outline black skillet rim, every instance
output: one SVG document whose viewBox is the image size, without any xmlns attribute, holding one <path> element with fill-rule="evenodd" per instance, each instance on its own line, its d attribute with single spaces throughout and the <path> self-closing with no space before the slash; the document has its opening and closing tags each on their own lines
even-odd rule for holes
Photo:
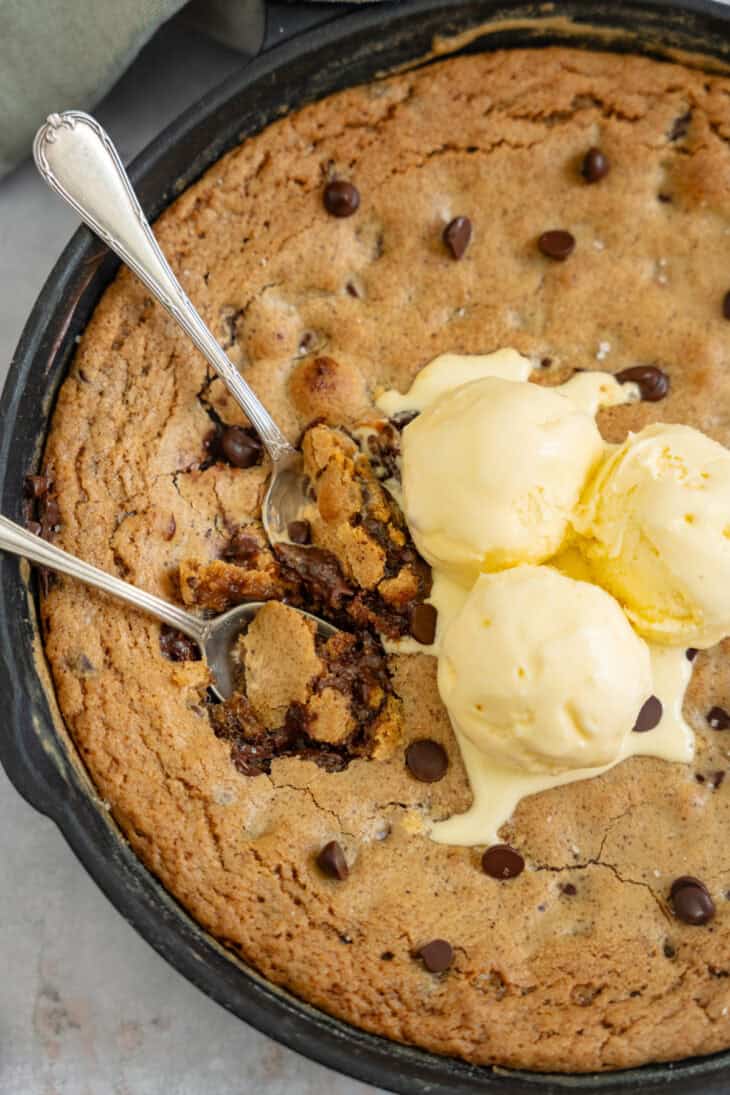
<svg viewBox="0 0 730 1095">
<path fill-rule="evenodd" d="M 7 708 L 0 744 L 0 760 L 18 791 L 37 809 L 54 820 L 81 862 L 118 910 L 170 964 L 220 1004 L 266 1034 L 309 1057 L 364 1082 L 404 1093 L 498 1091 L 510 1095 L 580 1091 L 700 1092 L 715 1095 L 730 1089 L 730 1053 L 600 1075 L 547 1075 L 481 1069 L 370 1035 L 328 1016 L 269 984 L 252 969 L 243 970 L 176 904 L 123 841 L 84 775 L 70 761 L 66 743 L 54 724 L 52 706 L 34 659 L 35 608 L 17 561 L 4 556 L 0 560 L 0 690 Z M 432 33 L 450 33 L 493 19 L 566 14 L 580 22 L 641 31 L 653 38 L 730 60 L 730 9 L 712 0 L 625 0 L 587 4 L 574 0 L 548 5 L 524 2 L 411 0 L 372 6 L 341 17 L 286 42 L 242 68 L 160 134 L 136 159 L 129 170 L 147 214 L 153 217 L 230 146 L 276 117 L 280 105 L 305 101 L 374 76 L 378 70 L 427 53 Z M 22 521 L 22 479 L 37 463 L 53 399 L 73 351 L 73 344 L 119 264 L 86 229 L 78 230 L 48 278 L 21 336 L 0 401 L 0 512 Z M 486 46 L 555 42 L 557 35 L 538 31 L 531 39 L 524 30 L 489 36 Z M 243 110 L 242 99 L 252 91 L 262 97 L 260 110 Z"/>
</svg>

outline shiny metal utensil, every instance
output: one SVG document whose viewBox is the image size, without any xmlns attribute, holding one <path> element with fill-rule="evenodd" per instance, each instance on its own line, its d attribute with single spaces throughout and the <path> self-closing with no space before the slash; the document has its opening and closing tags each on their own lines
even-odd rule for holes
<svg viewBox="0 0 730 1095">
<path fill-rule="evenodd" d="M 117 598 L 153 616 L 190 637 L 197 643 L 213 677 L 213 689 L 221 699 L 227 699 L 232 694 L 235 670 L 232 654 L 235 639 L 265 602 L 252 602 L 238 606 L 213 619 L 207 620 L 201 619 L 151 593 L 138 588 L 62 550 L 0 515 L 0 549 L 26 558 L 35 563 L 67 575 Z M 328 638 L 338 630 L 332 625 L 300 609 L 296 610 L 316 623 L 320 636 Z"/>
<path fill-rule="evenodd" d="M 306 487 L 301 455 L 290 443 L 218 343 L 183 290 L 160 249 L 136 197 L 118 153 L 107 133 L 95 119 L 79 110 L 51 114 L 35 135 L 33 153 L 37 168 L 48 185 L 57 192 L 138 277 L 196 345 L 251 422 L 271 459 L 272 467 L 268 490 L 262 506 L 262 522 L 271 543 L 288 540 L 288 525 L 302 513 L 307 504 Z"/>
</svg>

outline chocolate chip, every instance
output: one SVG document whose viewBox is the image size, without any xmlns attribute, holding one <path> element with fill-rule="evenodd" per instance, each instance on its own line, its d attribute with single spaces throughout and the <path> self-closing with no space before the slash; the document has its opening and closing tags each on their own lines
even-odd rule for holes
<svg viewBox="0 0 730 1095">
<path fill-rule="evenodd" d="M 303 355 L 311 352 L 318 346 L 318 338 L 315 332 L 311 330 L 306 330 L 301 335 L 298 346 L 298 352 Z"/>
<path fill-rule="evenodd" d="M 496 879 L 503 880 L 514 878 L 521 874 L 525 865 L 523 857 L 516 850 L 505 844 L 498 844 L 487 849 L 482 856 L 482 869 L 489 876 Z"/>
<path fill-rule="evenodd" d="M 546 369 L 552 366 L 552 358 L 548 356 L 545 357 L 541 358 L 540 363 L 540 367 Z"/>
<path fill-rule="evenodd" d="M 667 204 L 672 202 L 672 199 L 671 195 L 663 192 L 661 192 L 657 195 L 658 199 L 661 203 Z"/>
<path fill-rule="evenodd" d="M 672 943 L 668 940 L 665 940 L 663 947 L 663 952 L 664 956 L 670 959 L 674 958 L 676 955 L 676 949 Z"/>
<path fill-rule="evenodd" d="M 415 953 L 422 961 L 428 972 L 437 973 L 445 972 L 451 965 L 453 960 L 453 949 L 447 941 L 440 939 L 435 939 L 418 948 Z"/>
<path fill-rule="evenodd" d="M 699 652 L 697 648 L 687 648 L 686 653 L 687 660 L 690 662 L 693 662 Z"/>
<path fill-rule="evenodd" d="M 196 642 L 185 634 L 167 625 L 162 625 L 159 640 L 161 650 L 164 656 L 173 661 L 181 661 L 200 660 L 201 652 Z"/>
<path fill-rule="evenodd" d="M 229 426 L 223 430 L 220 440 L 221 451 L 226 460 L 232 465 L 239 468 L 250 468 L 259 462 L 262 456 L 262 445 L 259 439 L 251 432 L 239 426 Z"/>
<path fill-rule="evenodd" d="M 27 497 L 34 499 L 39 499 L 46 495 L 50 486 L 50 482 L 47 476 L 40 475 L 27 475 L 24 480 L 24 492 Z"/>
<path fill-rule="evenodd" d="M 670 890 L 670 899 L 674 896 L 675 891 L 686 885 L 692 885 L 698 887 L 708 894 L 709 892 L 704 882 L 693 876 L 679 876 L 671 883 Z"/>
<path fill-rule="evenodd" d="M 322 601 L 328 608 L 335 610 L 339 609 L 344 598 L 352 596 L 354 591 L 344 577 L 338 560 L 334 554 L 323 549 L 301 545 L 288 544 L 282 542 L 275 545 L 275 554 L 282 565 L 295 573 L 305 585 L 310 596 Z"/>
<path fill-rule="evenodd" d="M 705 777 L 704 775 L 700 773 L 696 773 L 695 775 L 695 779 L 697 783 L 704 784 L 705 782 Z"/>
<path fill-rule="evenodd" d="M 717 770 L 708 776 L 708 783 L 712 788 L 713 790 L 717 790 L 721 786 L 725 779 L 727 773 L 723 770 Z"/>
<path fill-rule="evenodd" d="M 672 883 L 669 896 L 677 918 L 687 924 L 694 925 L 703 925 L 709 922 L 715 915 L 715 908 L 714 903 L 705 885 L 699 880 L 690 876 L 681 876 Z"/>
<path fill-rule="evenodd" d="M 730 289 L 725 295 L 723 299 L 722 310 L 723 315 L 725 319 L 730 319 Z"/>
<path fill-rule="evenodd" d="M 233 533 L 228 543 L 222 550 L 221 554 L 223 558 L 238 562 L 249 562 L 257 556 L 261 548 L 257 539 L 240 528 Z"/>
<path fill-rule="evenodd" d="M 349 217 L 356 212 L 360 204 L 360 196 L 356 187 L 350 182 L 336 179 L 327 184 L 324 191 L 323 199 L 326 210 L 332 215 L 340 218 Z"/>
<path fill-rule="evenodd" d="M 448 757 L 444 748 L 438 743 L 429 739 L 421 739 L 410 744 L 407 748 L 405 754 L 405 762 L 408 769 L 415 779 L 428 783 L 440 781 L 445 775 L 448 768 Z"/>
<path fill-rule="evenodd" d="M 583 178 L 589 183 L 594 183 L 601 180 L 609 173 L 610 167 L 609 161 L 603 152 L 598 147 L 592 147 L 586 154 L 583 160 L 581 171 Z"/>
<path fill-rule="evenodd" d="M 567 896 L 574 896 L 577 894 L 577 890 L 576 886 L 572 883 L 565 883 L 560 885 L 560 889 L 563 894 Z"/>
<path fill-rule="evenodd" d="M 166 526 L 163 532 L 163 539 L 169 542 L 174 537 L 176 530 L 176 521 L 174 515 L 170 515 Z"/>
<path fill-rule="evenodd" d="M 94 665 L 85 653 L 80 652 L 75 660 L 74 668 L 82 675 L 86 675 L 94 672 Z"/>
<path fill-rule="evenodd" d="M 322 848 L 317 857 L 317 863 L 322 872 L 332 878 L 342 881 L 348 877 L 349 870 L 342 847 L 337 841 L 330 841 Z"/>
<path fill-rule="evenodd" d="M 692 111 L 688 109 L 685 113 L 675 119 L 667 136 L 670 141 L 675 141 L 680 139 L 685 136 L 688 131 L 692 116 Z"/>
<path fill-rule="evenodd" d="M 656 366 L 650 365 L 640 365 L 625 369 L 616 374 L 616 380 L 620 383 L 634 382 L 638 385 L 642 401 L 655 402 L 664 398 L 668 393 L 670 386 L 669 376 Z"/>
<path fill-rule="evenodd" d="M 300 544 L 308 544 L 311 539 L 311 527 L 309 521 L 305 520 L 296 520 L 289 523 L 287 531 L 289 538 L 293 543 Z"/>
<path fill-rule="evenodd" d="M 414 411 L 405 411 L 399 412 L 390 419 L 390 420 L 397 429 L 402 431 L 405 427 L 419 415 L 419 411 L 412 410 Z"/>
<path fill-rule="evenodd" d="M 455 260 L 461 259 L 466 251 L 472 237 L 472 224 L 469 218 L 462 216 L 458 216 L 450 221 L 443 230 L 442 237 L 444 243 Z"/>
<path fill-rule="evenodd" d="M 730 715 L 724 708 L 717 706 L 711 708 L 706 717 L 709 726 L 714 730 L 726 730 L 730 725 Z"/>
<path fill-rule="evenodd" d="M 59 506 L 57 502 L 54 498 L 50 498 L 46 495 L 43 502 L 41 517 L 42 517 L 42 522 L 47 529 L 55 530 L 59 528 L 61 519 Z"/>
<path fill-rule="evenodd" d="M 545 232 L 538 238 L 538 246 L 541 252 L 547 257 L 557 261 L 565 261 L 573 251 L 575 246 L 575 239 L 569 231 L 555 229 Z"/>
<path fill-rule="evenodd" d="M 413 606 L 410 613 L 409 629 L 412 636 L 418 643 L 425 645 L 431 645 L 434 641 L 436 633 L 437 617 L 437 610 L 432 604 L 422 603 Z"/>
<path fill-rule="evenodd" d="M 655 696 L 650 696 L 640 710 L 633 728 L 633 732 L 641 733 L 653 730 L 658 725 L 662 718 L 663 710 L 661 701 Z"/>
<path fill-rule="evenodd" d="M 360 299 L 362 295 L 360 290 L 356 282 L 352 280 L 348 280 L 345 287 L 347 294 L 356 299 Z"/>
</svg>

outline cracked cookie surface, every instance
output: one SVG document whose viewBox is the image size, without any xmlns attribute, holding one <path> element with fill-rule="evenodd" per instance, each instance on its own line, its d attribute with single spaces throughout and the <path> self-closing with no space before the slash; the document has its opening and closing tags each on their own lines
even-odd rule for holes
<svg viewBox="0 0 730 1095">
<path fill-rule="evenodd" d="M 423 655 L 390 656 L 390 671 L 404 710 L 401 746 L 383 760 L 354 759 L 340 772 L 285 755 L 253 779 L 231 764 L 231 741 L 212 732 L 204 662 L 164 658 L 157 624 L 65 579 L 54 580 L 43 603 L 47 647 L 61 709 L 100 793 L 141 858 L 202 924 L 278 984 L 367 1030 L 474 1061 L 548 1070 L 609 1069 L 718 1050 L 730 1045 L 730 858 L 730 782 L 713 779 L 730 765 L 730 731 L 707 722 L 711 708 L 730 709 L 730 643 L 698 656 L 684 710 L 698 737 L 698 757 L 691 767 L 633 758 L 600 777 L 525 800 L 500 835 L 526 858 L 520 876 L 501 883 L 480 871 L 481 849 L 447 848 L 428 841 L 423 822 L 467 808 L 470 791 L 436 687 L 434 661 Z M 418 369 L 440 352 L 484 353 L 507 344 L 544 363 L 537 382 L 557 384 L 577 368 L 621 369 L 658 363 L 671 381 L 667 398 L 602 411 L 598 424 L 611 442 L 654 420 L 684 421 L 730 444 L 730 327 L 723 313 L 730 228 L 730 81 L 634 57 L 549 49 L 474 55 L 354 89 L 286 117 L 226 156 L 160 218 L 155 230 L 182 283 L 231 356 L 294 442 L 314 419 L 349 430 L 371 415 L 379 387 L 407 388 Z M 104 295 L 83 337 L 55 412 L 44 463 L 54 486 L 56 540 L 65 548 L 154 592 L 195 606 L 230 592 L 230 568 L 250 574 L 240 598 L 267 585 L 279 596 L 281 577 L 257 525 L 267 465 L 236 466 L 209 450 L 210 424 L 245 425 L 238 410 L 186 339 L 127 272 L 122 272 Z M 713 895 L 717 917 L 706 927 L 685 926 L 672 916 L 668 887 L 680 875 L 700 876 Z M 408 774 L 401 749 L 425 737 L 444 746 L 450 765 L 443 780 L 423 784 Z M 332 175 L 354 180 L 360 192 L 360 209 L 345 219 L 326 215 L 322 187 Z M 454 961 L 444 974 L 430 973 L 412 952 L 434 938 L 449 940 Z M 461 215 L 473 222 L 469 247 L 457 262 L 442 240 L 443 227 Z M 536 240 L 553 228 L 571 232 L 576 246 L 565 262 L 541 255 Z M 324 876 L 315 859 L 330 841 L 340 843 L 350 871 L 344 882 Z M 591 146 L 608 156 L 610 173 L 588 186 L 580 167 Z"/>
</svg>

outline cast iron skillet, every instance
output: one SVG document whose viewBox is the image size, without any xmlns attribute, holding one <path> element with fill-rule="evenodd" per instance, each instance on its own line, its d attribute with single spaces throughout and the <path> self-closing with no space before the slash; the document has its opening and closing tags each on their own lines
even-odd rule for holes
<svg viewBox="0 0 730 1095">
<path fill-rule="evenodd" d="M 0 689 L 6 713 L 0 740 L 0 759 L 17 789 L 37 809 L 54 820 L 85 867 L 122 914 L 173 966 L 226 1008 L 265 1033 L 308 1056 L 366 1082 L 403 1093 L 499 1092 L 508 1095 L 544 1095 L 566 1091 L 617 1093 L 626 1091 L 719 1094 L 730 1090 L 730 1053 L 614 1074 L 568 1077 L 480 1069 L 368 1035 L 313 1009 L 274 987 L 230 956 L 187 916 L 132 853 L 97 797 L 65 733 L 38 653 L 35 596 L 15 558 L 0 555 Z M 137 158 L 129 171 L 148 216 L 156 216 L 174 197 L 231 146 L 279 115 L 282 107 L 294 106 L 428 54 L 434 35 L 454 34 L 491 21 L 492 31 L 465 47 L 470 51 L 508 46 L 540 46 L 570 39 L 572 45 L 607 49 L 606 28 L 617 29 L 607 48 L 665 56 L 675 47 L 730 62 L 730 10 L 708 0 L 612 0 L 593 4 L 572 0 L 548 5 L 507 0 L 408 0 L 400 4 L 383 4 L 334 18 L 328 9 L 325 25 L 288 40 L 243 68 L 169 127 Z M 79 229 L 56 264 L 25 327 L 0 403 L 0 511 L 21 522 L 23 476 L 36 470 L 55 395 L 68 367 L 75 341 L 119 263 L 86 229 Z M 543 21 L 556 14 L 565 17 L 559 27 Z M 494 24 L 511 19 L 514 26 L 495 29 Z"/>
</svg>

